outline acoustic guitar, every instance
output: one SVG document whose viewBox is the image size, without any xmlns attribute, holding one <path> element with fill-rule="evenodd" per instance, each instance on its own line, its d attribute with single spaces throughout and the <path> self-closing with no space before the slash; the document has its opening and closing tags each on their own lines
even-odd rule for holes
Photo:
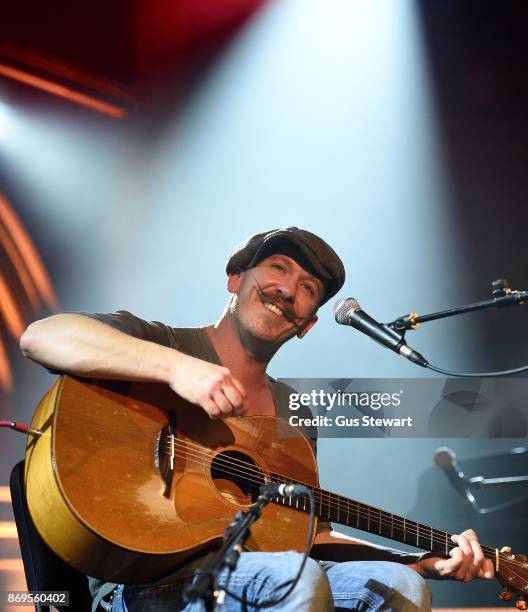
<svg viewBox="0 0 528 612">
<path fill-rule="evenodd" d="M 65 375 L 59 378 L 41 401 L 32 420 L 25 461 L 26 496 L 33 520 L 44 541 L 63 559 L 83 573 L 113 582 L 138 583 L 158 579 L 183 561 L 200 554 L 217 544 L 237 511 L 253 504 L 263 483 L 301 483 L 311 488 L 316 502 L 316 513 L 321 519 L 350 526 L 447 557 L 454 546 L 450 533 L 319 488 L 315 457 L 308 441 L 294 428 L 276 417 L 250 417 L 210 420 L 205 411 L 182 400 L 165 385 L 80 379 Z M 261 519 L 254 524 L 246 548 L 255 551 L 304 550 L 310 517 L 307 499 L 278 498 L 264 509 Z M 497 577 L 503 586 L 522 595 L 528 593 L 528 564 L 525 556 L 483 545 L 484 554 L 494 562 Z M 513 596 L 506 591 L 500 596 L 505 599 Z"/>
</svg>

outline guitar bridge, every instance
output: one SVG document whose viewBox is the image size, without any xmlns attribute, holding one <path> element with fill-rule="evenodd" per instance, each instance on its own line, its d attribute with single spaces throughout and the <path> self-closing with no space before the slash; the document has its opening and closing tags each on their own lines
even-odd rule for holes
<svg viewBox="0 0 528 612">
<path fill-rule="evenodd" d="M 169 421 L 161 430 L 158 435 L 157 444 L 157 449 L 155 461 L 156 466 L 164 483 L 164 490 L 163 495 L 170 499 L 174 474 L 176 451 L 177 438 L 176 415 L 173 413 L 169 413 Z"/>
</svg>

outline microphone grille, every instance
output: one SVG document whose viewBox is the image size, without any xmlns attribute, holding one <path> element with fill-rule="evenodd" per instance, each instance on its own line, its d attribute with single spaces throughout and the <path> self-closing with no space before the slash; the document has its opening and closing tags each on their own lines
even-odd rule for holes
<svg viewBox="0 0 528 612">
<path fill-rule="evenodd" d="M 346 323 L 347 315 L 351 312 L 355 312 L 361 309 L 358 301 L 354 298 L 344 298 L 339 300 L 334 304 L 333 311 L 336 321 L 340 324 Z"/>
<path fill-rule="evenodd" d="M 439 447 L 435 452 L 433 457 L 435 462 L 438 467 L 445 470 L 454 467 L 456 460 L 456 456 L 454 452 L 448 447 Z"/>
</svg>

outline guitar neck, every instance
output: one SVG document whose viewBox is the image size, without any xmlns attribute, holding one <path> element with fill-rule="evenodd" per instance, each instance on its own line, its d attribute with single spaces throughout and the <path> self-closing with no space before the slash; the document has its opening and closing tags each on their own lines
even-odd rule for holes
<svg viewBox="0 0 528 612">
<path fill-rule="evenodd" d="M 309 487 L 313 493 L 315 504 L 315 513 L 321 520 L 334 522 L 351 527 L 432 552 L 444 557 L 448 557 L 451 550 L 457 546 L 451 539 L 453 534 L 380 509 L 336 494 L 316 487 Z M 310 504 L 308 498 L 275 498 L 274 501 L 306 512 L 310 512 Z M 482 549 L 485 556 L 494 561 L 497 553 L 495 548 L 488 546 L 482 545 Z M 277 482 L 286 482 L 290 484 L 305 484 L 285 478 L 277 474 L 276 478 Z"/>
</svg>

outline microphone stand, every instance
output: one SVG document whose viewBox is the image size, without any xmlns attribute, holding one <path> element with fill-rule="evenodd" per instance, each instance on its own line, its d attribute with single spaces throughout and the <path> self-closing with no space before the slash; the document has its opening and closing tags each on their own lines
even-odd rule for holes
<svg viewBox="0 0 528 612">
<path fill-rule="evenodd" d="M 440 452 L 445 452 L 449 453 L 452 459 L 451 465 L 455 473 L 456 484 L 452 483 L 455 489 L 462 495 L 464 502 L 468 504 L 479 514 L 487 514 L 506 509 L 528 498 L 528 494 L 521 495 L 509 501 L 486 507 L 480 507 L 472 492 L 481 490 L 485 487 L 494 486 L 500 486 L 508 484 L 528 483 L 528 475 L 496 477 L 492 478 L 488 478 L 481 476 L 477 476 L 469 477 L 457 466 L 454 452 L 447 447 L 436 450 L 435 456 Z M 449 467 L 438 463 L 435 457 L 435 461 L 440 469 L 444 470 L 449 477 Z"/>
<path fill-rule="evenodd" d="M 521 476 L 487 478 L 480 476 L 470 477 L 470 478 L 458 476 L 465 485 L 465 497 L 467 501 L 478 514 L 486 514 L 506 509 L 527 499 L 528 495 L 523 495 L 502 503 L 487 507 L 480 507 L 477 501 L 473 495 L 473 491 L 480 490 L 487 486 L 493 486 L 509 484 L 524 483 L 528 482 L 528 475 Z"/>
<path fill-rule="evenodd" d="M 449 309 L 425 315 L 420 316 L 415 313 L 411 313 L 398 318 L 386 325 L 391 328 L 403 336 L 408 329 L 412 329 L 416 330 L 422 322 L 423 323 L 475 311 L 496 307 L 500 308 L 528 302 L 528 291 L 522 291 L 512 290 L 509 286 L 507 279 L 499 279 L 492 282 L 492 290 L 493 298 L 463 306 Z"/>
<path fill-rule="evenodd" d="M 218 579 L 222 570 L 227 567 L 230 574 L 236 567 L 243 546 L 249 535 L 249 530 L 252 524 L 260 517 L 262 509 L 271 501 L 270 496 L 260 495 L 255 504 L 246 511 L 238 511 L 230 526 L 225 530 L 222 545 L 219 550 L 209 554 L 202 566 L 196 570 L 193 582 L 185 591 L 184 598 L 186 602 L 203 601 L 207 612 L 211 612 L 217 609 L 224 601 L 226 593 L 225 589 L 218 589 Z M 229 579 L 229 575 L 226 584 Z"/>
</svg>

